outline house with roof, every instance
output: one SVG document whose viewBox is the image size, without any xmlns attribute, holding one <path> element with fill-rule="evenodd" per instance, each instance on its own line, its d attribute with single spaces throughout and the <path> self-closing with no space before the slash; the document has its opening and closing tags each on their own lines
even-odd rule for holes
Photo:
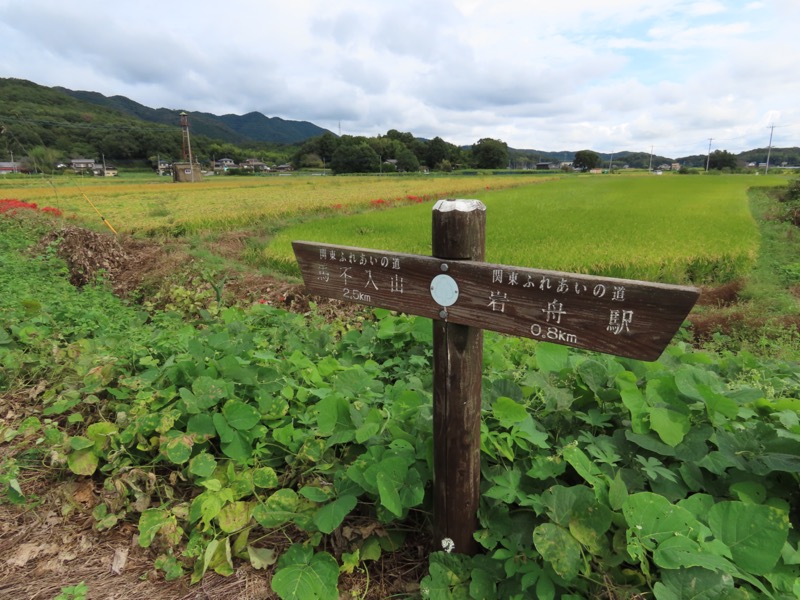
<svg viewBox="0 0 800 600">
<path fill-rule="evenodd" d="M 263 172 L 270 171 L 270 168 L 263 162 L 255 158 L 251 158 L 247 159 L 240 165 L 242 169 L 247 170 L 251 170 L 257 172 Z"/>
<path fill-rule="evenodd" d="M 234 160 L 226 157 L 227 158 L 221 158 L 215 161 L 214 168 L 216 170 L 226 170 L 239 167 Z"/>
<path fill-rule="evenodd" d="M 27 172 L 27 169 L 20 162 L 14 161 L 8 162 L 0 162 L 0 174 L 16 173 L 21 172 Z"/>
<path fill-rule="evenodd" d="M 86 170 L 93 170 L 96 165 L 96 161 L 92 159 L 80 158 L 75 158 L 70 160 L 70 167 L 73 171 L 78 172 Z"/>
<path fill-rule="evenodd" d="M 107 163 L 106 165 L 99 165 L 94 168 L 93 171 L 94 176 L 101 177 L 113 177 L 118 176 L 118 171 L 116 167 Z"/>
</svg>

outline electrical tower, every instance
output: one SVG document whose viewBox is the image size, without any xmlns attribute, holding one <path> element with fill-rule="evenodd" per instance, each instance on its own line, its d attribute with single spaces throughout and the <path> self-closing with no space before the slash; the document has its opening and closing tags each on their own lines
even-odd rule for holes
<svg viewBox="0 0 800 600">
<path fill-rule="evenodd" d="M 182 162 L 173 165 L 173 179 L 177 182 L 194 182 L 203 180 L 199 165 L 195 164 L 192 154 L 188 120 L 188 116 L 186 112 L 180 112 L 180 123 L 182 131 Z"/>
</svg>

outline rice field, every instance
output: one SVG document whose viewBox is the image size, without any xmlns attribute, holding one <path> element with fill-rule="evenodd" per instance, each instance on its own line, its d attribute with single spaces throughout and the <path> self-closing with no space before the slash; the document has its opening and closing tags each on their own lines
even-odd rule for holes
<svg viewBox="0 0 800 600">
<path fill-rule="evenodd" d="M 749 211 L 747 191 L 751 185 L 785 185 L 787 178 L 780 176 L 621 176 L 551 176 L 533 173 L 513 176 L 483 175 L 476 176 L 344 177 L 283 176 L 251 178 L 220 177 L 193 184 L 177 184 L 154 178 L 105 180 L 64 177 L 49 179 L 0 179 L 0 198 L 13 198 L 56 208 L 81 222 L 103 227 L 98 212 L 122 233 L 146 235 L 185 235 L 200 231 L 248 229 L 263 224 L 267 230 L 279 230 L 263 253 L 263 260 L 285 273 L 298 274 L 290 243 L 297 239 L 430 255 L 431 208 L 435 199 L 456 197 L 481 199 L 487 206 L 487 260 L 497 263 L 672 283 L 700 283 L 723 282 L 738 278 L 750 268 L 758 251 L 758 231 Z"/>
<path fill-rule="evenodd" d="M 229 230 L 252 226 L 259 221 L 278 221 L 302 215 L 327 214 L 367 207 L 372 203 L 411 202 L 472 194 L 477 190 L 507 188 L 545 180 L 546 176 L 531 173 L 530 175 L 500 176 L 389 176 L 342 177 L 324 176 L 214 177 L 198 183 L 177 184 L 157 178 L 142 183 L 141 177 L 127 183 L 123 178 L 112 181 L 91 178 L 65 177 L 0 180 L 0 198 L 11 198 L 56 207 L 66 215 L 88 223 L 100 223 L 97 212 L 107 219 L 117 231 L 130 233 L 180 235 L 206 230 Z"/>
<path fill-rule="evenodd" d="M 634 176 L 563 177 L 534 186 L 502 190 L 483 190 L 474 195 L 487 206 L 487 260 L 496 263 L 670 283 L 706 283 L 732 281 L 747 272 L 757 256 L 759 239 L 757 227 L 749 211 L 747 189 L 752 185 L 783 185 L 786 178 L 731 176 Z M 279 232 L 264 252 L 269 262 L 291 273 L 295 268 L 290 242 L 297 239 L 430 255 L 431 205 L 416 205 L 307 222 Z"/>
</svg>

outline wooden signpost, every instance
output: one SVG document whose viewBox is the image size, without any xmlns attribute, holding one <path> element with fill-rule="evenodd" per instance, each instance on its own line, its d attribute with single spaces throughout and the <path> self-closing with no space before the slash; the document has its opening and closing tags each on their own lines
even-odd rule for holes
<svg viewBox="0 0 800 600">
<path fill-rule="evenodd" d="M 433 318 L 434 350 L 434 535 L 454 551 L 469 554 L 479 551 L 472 535 L 477 528 L 477 512 L 480 495 L 480 404 L 483 329 L 627 357 L 651 361 L 658 358 L 696 302 L 700 292 L 694 288 L 485 263 L 485 206 L 478 200 L 440 200 L 433 208 L 432 257 L 302 241 L 292 243 L 308 293 Z"/>
</svg>

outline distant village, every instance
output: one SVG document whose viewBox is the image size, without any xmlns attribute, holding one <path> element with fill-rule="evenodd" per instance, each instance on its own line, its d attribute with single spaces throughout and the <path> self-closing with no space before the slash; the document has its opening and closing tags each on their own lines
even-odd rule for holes
<svg viewBox="0 0 800 600">
<path fill-rule="evenodd" d="M 288 163 L 271 167 L 255 158 L 248 159 L 238 164 L 230 158 L 222 158 L 208 165 L 208 168 L 202 168 L 202 175 L 224 174 L 232 170 L 239 170 L 246 173 L 257 173 L 288 172 L 293 170 L 293 166 Z M 115 177 L 119 175 L 119 169 L 114 165 L 101 160 L 82 158 L 75 158 L 66 163 L 60 163 L 55 166 L 57 171 L 100 177 Z M 19 173 L 32 173 L 36 170 L 31 160 L 24 158 L 16 161 L 0 161 L 0 174 Z M 160 176 L 173 176 L 178 163 L 174 164 L 168 161 L 159 159 L 155 169 Z"/>
</svg>

